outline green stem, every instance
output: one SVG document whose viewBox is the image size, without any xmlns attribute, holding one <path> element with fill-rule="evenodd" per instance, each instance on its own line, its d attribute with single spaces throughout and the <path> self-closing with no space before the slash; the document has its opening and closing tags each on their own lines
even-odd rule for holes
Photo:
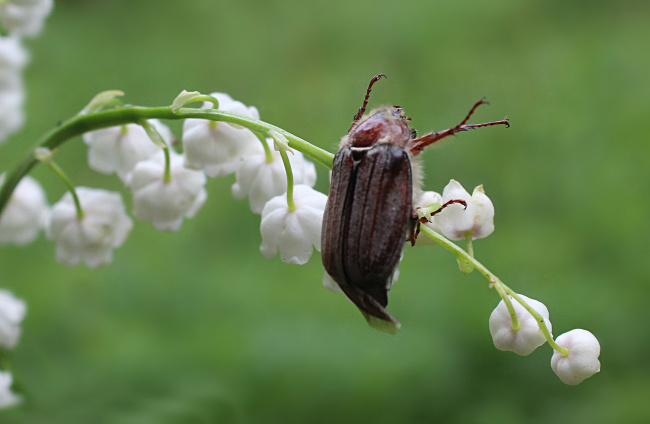
<svg viewBox="0 0 650 424">
<path fill-rule="evenodd" d="M 421 232 L 425 234 L 449 251 L 460 261 L 464 260 L 468 262 L 489 280 L 490 286 L 495 288 L 498 292 L 501 290 L 512 297 L 524 307 L 537 321 L 541 330 L 550 346 L 564 356 L 568 356 L 569 350 L 556 344 L 546 325 L 544 318 L 516 293 L 506 285 L 495 275 L 490 271 L 481 263 L 461 248 L 443 236 L 434 231 L 426 225 L 421 225 Z M 511 312 L 511 317 L 514 310 L 509 308 Z"/>
<path fill-rule="evenodd" d="M 48 165 L 63 182 L 72 196 L 75 206 L 77 214 L 77 219 L 82 220 L 84 216 L 84 213 L 74 186 L 69 178 L 65 174 L 62 169 L 51 160 L 46 161 Z"/>
<path fill-rule="evenodd" d="M 280 149 L 280 153 L 285 169 L 287 177 L 287 199 L 288 211 L 291 212 L 296 211 L 297 207 L 294 202 L 293 195 L 294 182 L 292 169 L 288 157 L 286 150 Z"/>
<path fill-rule="evenodd" d="M 504 302 L 509 312 L 511 319 L 511 327 L 513 331 L 517 331 L 521 328 L 521 324 L 518 318 L 515 310 L 510 298 L 504 289 L 502 284 L 495 284 L 494 287 L 497 291 Z"/>
<path fill-rule="evenodd" d="M 169 147 L 164 147 L 163 149 L 165 160 L 165 165 L 163 177 L 163 182 L 168 184 L 171 180 L 171 164 L 170 151 Z"/>
<path fill-rule="evenodd" d="M 66 121 L 44 135 L 38 142 L 37 146 L 53 150 L 69 139 L 89 131 L 132 123 L 138 123 L 148 119 L 158 119 L 179 120 L 191 118 L 228 122 L 237 124 L 264 135 L 268 135 L 269 131 L 274 130 L 283 135 L 289 140 L 289 147 L 296 149 L 320 163 L 331 169 L 333 160 L 333 154 L 310 143 L 280 128 L 262 121 L 220 110 L 210 109 L 181 108 L 174 112 L 170 106 L 162 107 L 145 107 L 129 106 L 76 116 Z M 34 151 L 30 151 L 19 165 L 8 176 L 0 192 L 0 215 L 17 184 L 38 162 L 34 156 Z"/>
<path fill-rule="evenodd" d="M 270 163 L 274 161 L 274 157 L 268 142 L 266 141 L 266 137 L 262 134 L 258 132 L 254 132 L 255 136 L 259 139 L 263 147 L 265 153 L 266 163 Z"/>
</svg>

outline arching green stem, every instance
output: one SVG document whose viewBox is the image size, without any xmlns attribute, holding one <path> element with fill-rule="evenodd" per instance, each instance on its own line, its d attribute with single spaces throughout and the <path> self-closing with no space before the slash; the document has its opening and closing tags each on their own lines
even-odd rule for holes
<svg viewBox="0 0 650 424">
<path fill-rule="evenodd" d="M 289 142 L 289 147 L 298 150 L 331 169 L 333 158 L 333 154 L 310 143 L 280 128 L 262 121 L 220 110 L 210 109 L 183 108 L 173 111 L 171 106 L 161 107 L 146 107 L 128 106 L 75 116 L 45 134 L 38 142 L 37 147 L 43 147 L 53 150 L 69 139 L 89 131 L 132 123 L 140 123 L 147 119 L 178 120 L 193 118 L 234 123 L 266 136 L 271 131 L 275 131 L 283 135 Z M 9 174 L 0 192 L 0 215 L 8 201 L 15 187 L 23 176 L 27 175 L 38 162 L 34 156 L 34 151 L 30 151 L 19 165 Z"/>
</svg>

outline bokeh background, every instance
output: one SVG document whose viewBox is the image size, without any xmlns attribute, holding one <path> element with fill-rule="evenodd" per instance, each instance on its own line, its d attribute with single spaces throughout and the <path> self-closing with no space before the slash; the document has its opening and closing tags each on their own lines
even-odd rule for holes
<svg viewBox="0 0 650 424">
<path fill-rule="evenodd" d="M 0 423 L 519 423 L 578 422 L 601 423 L 646 423 L 650 421 L 650 332 L 647 306 L 650 270 L 648 257 L 650 68 L 650 3 L 644 0 L 600 1 L 530 0 L 280 1 L 264 0 L 210 1 L 58 0 L 41 36 L 27 43 L 33 58 L 26 74 L 28 122 L 22 131 L 0 148 L 0 170 L 11 168 L 45 131 L 78 112 L 99 90 L 122 89 L 132 105 L 168 105 L 181 90 L 221 91 L 260 109 L 262 118 L 331 151 L 346 132 L 371 76 L 383 71 L 389 78 L 376 84 L 370 104 L 401 104 L 420 133 L 454 126 L 483 95 L 492 103 L 479 109 L 473 122 L 510 118 L 512 125 L 465 133 L 424 153 L 427 189 L 440 191 L 452 177 L 470 188 L 482 183 L 497 209 L 495 234 L 476 243 L 477 256 L 511 287 L 548 305 L 556 336 L 573 328 L 589 328 L 602 342 L 602 372 L 576 387 L 564 386 L 550 369 L 551 348 L 543 346 L 527 358 L 494 349 L 488 330 L 488 317 L 499 299 L 478 273 L 463 277 L 451 255 L 437 247 L 407 248 L 389 309 L 404 325 L 398 336 L 372 331 L 349 301 L 322 288 L 320 255 L 301 267 L 260 256 L 259 217 L 230 195 L 232 176 L 208 181 L 209 199 L 196 218 L 185 222 L 179 233 L 159 233 L 148 223 L 138 223 L 111 265 L 98 271 L 56 263 L 52 245 L 42 237 L 28 248 L 0 247 L 0 287 L 9 288 L 30 305 L 22 339 L 14 353 L 14 372 L 27 401 L 20 407 L 0 413 Z M 77 184 L 121 190 L 119 179 L 94 173 L 86 167 L 86 148 L 78 137 L 61 148 L 57 160 Z M 63 195 L 63 185 L 43 166 L 32 173 L 46 187 L 51 204 Z M 320 166 L 317 189 L 328 190 L 327 171 Z M 180 137 L 180 123 L 169 124 Z"/>
</svg>

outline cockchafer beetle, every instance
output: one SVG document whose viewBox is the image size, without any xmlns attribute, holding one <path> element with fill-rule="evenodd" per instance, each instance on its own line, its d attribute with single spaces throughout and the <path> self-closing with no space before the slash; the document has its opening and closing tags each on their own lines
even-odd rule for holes
<svg viewBox="0 0 650 424">
<path fill-rule="evenodd" d="M 389 290 L 406 241 L 415 244 L 420 222 L 413 206 L 414 202 L 421 194 L 421 167 L 417 157 L 424 148 L 441 139 L 469 129 L 503 124 L 509 126 L 508 119 L 478 124 L 466 124 L 478 106 L 485 103 L 484 99 L 476 102 L 462 122 L 454 127 L 417 138 L 416 131 L 407 125 L 410 120 L 399 106 L 385 106 L 374 109 L 364 115 L 373 84 L 385 75 L 380 73 L 370 81 L 363 104 L 355 116 L 348 132 L 341 140 L 340 149 L 334 157 L 330 190 L 323 218 L 321 246 L 322 260 L 325 270 L 340 287 L 345 294 L 358 308 L 372 327 L 392 333 L 399 329 L 400 323 L 386 311 Z M 461 200 L 453 200 L 441 206 L 433 215 L 452 203 L 466 204 Z"/>
</svg>

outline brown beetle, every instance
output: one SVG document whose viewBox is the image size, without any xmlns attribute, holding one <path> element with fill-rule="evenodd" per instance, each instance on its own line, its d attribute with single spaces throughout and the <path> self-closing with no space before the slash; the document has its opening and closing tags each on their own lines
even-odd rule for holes
<svg viewBox="0 0 650 424">
<path fill-rule="evenodd" d="M 482 99 L 476 103 L 462 122 L 455 127 L 416 138 L 416 131 L 408 126 L 408 119 L 399 106 L 388 106 L 377 108 L 364 115 L 373 84 L 385 75 L 379 74 L 370 81 L 362 107 L 355 116 L 348 134 L 343 137 L 333 163 L 330 191 L 323 218 L 321 247 L 322 259 L 325 270 L 359 309 L 372 327 L 392 333 L 399 329 L 399 322 L 386 311 L 389 290 L 406 240 L 414 244 L 419 223 L 412 202 L 421 195 L 420 164 L 416 157 L 427 146 L 445 137 L 467 129 L 503 124 L 508 126 L 508 119 L 480 124 L 465 124 L 477 107 L 486 102 Z M 461 201 L 451 201 L 441 207 L 436 213 L 452 203 L 465 203 Z"/>
</svg>

